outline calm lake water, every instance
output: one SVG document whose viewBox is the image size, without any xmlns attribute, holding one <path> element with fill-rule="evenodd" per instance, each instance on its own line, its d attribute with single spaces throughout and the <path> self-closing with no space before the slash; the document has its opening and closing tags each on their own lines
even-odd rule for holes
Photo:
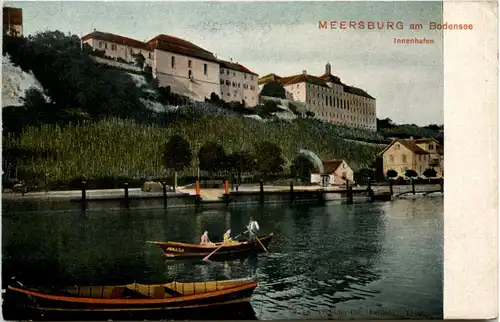
<svg viewBox="0 0 500 322">
<path fill-rule="evenodd" d="M 25 285 L 108 285 L 134 282 L 143 283 L 161 283 L 174 279 L 178 281 L 196 281 L 253 277 L 258 278 L 260 285 L 255 291 L 251 303 L 258 319 L 268 319 L 325 317 L 344 318 L 442 318 L 443 276 L 443 197 L 429 197 L 412 200 L 406 199 L 383 203 L 329 204 L 325 207 L 309 205 L 283 205 L 247 207 L 204 211 L 197 214 L 192 209 L 176 210 L 128 210 L 84 213 L 63 211 L 31 212 L 12 210 L 2 216 L 2 271 L 4 286 L 13 275 Z M 208 229 L 211 240 L 220 240 L 226 228 L 230 227 L 235 235 L 243 230 L 251 214 L 260 223 L 262 233 L 274 232 L 275 236 L 269 247 L 269 252 L 256 258 L 222 263 L 210 262 L 206 264 L 165 261 L 159 248 L 145 242 L 149 240 L 198 242 L 203 231 Z"/>
</svg>

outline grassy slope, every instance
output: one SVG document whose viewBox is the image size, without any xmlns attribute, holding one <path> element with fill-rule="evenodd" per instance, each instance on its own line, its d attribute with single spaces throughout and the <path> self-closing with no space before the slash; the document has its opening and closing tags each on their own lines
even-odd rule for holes
<svg viewBox="0 0 500 322">
<path fill-rule="evenodd" d="M 374 155 L 382 149 L 375 146 L 342 139 L 332 133 L 331 129 L 300 123 L 275 122 L 267 124 L 250 119 L 226 116 L 208 117 L 174 123 L 167 128 L 151 125 L 141 125 L 134 122 L 115 119 L 104 120 L 93 124 L 82 124 L 63 128 L 51 125 L 43 125 L 39 128 L 26 128 L 17 143 L 4 140 L 4 145 L 38 151 L 50 149 L 55 157 L 25 160 L 21 169 L 38 173 L 50 173 L 50 180 L 69 180 L 82 176 L 89 178 L 104 176 L 144 177 L 165 175 L 162 163 L 162 146 L 173 134 L 180 134 L 188 140 L 195 156 L 199 148 L 208 141 L 220 142 L 228 153 L 236 151 L 251 151 L 256 143 L 265 140 L 275 143 L 282 148 L 288 167 L 301 148 L 314 151 L 321 159 L 345 159 L 355 169 L 368 166 L 372 162 Z M 192 168 L 184 170 L 185 175 L 196 174 L 197 160 L 194 159 Z"/>
</svg>

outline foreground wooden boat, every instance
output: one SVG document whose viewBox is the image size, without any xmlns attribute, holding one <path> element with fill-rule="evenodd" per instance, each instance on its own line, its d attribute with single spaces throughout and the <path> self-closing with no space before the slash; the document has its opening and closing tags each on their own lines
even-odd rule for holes
<svg viewBox="0 0 500 322">
<path fill-rule="evenodd" d="M 216 243 L 213 245 L 189 244 L 190 243 L 172 242 L 148 242 L 154 244 L 162 249 L 166 257 L 176 259 L 202 259 L 217 249 L 223 243 Z M 258 236 L 259 241 L 255 240 L 248 242 L 236 242 L 224 245 L 218 250 L 210 256 L 210 260 L 219 259 L 245 257 L 252 253 L 264 252 L 262 245 L 267 248 L 271 241 L 274 233 L 269 233 L 271 234 Z"/>
<path fill-rule="evenodd" d="M 28 287 L 8 286 L 8 290 L 26 296 L 26 307 L 47 312 L 76 312 L 80 313 L 97 312 L 115 312 L 130 313 L 158 311 L 179 311 L 193 309 L 197 310 L 205 308 L 244 302 L 249 302 L 251 296 L 258 283 L 251 279 L 235 280 L 186 283 L 173 282 L 166 284 L 145 285 L 136 283 L 127 285 L 109 286 L 80 286 L 58 287 Z"/>
</svg>

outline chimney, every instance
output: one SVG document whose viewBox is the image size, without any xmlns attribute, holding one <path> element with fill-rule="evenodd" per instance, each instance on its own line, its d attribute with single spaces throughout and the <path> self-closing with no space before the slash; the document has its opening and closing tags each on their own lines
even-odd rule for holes
<svg viewBox="0 0 500 322">
<path fill-rule="evenodd" d="M 230 57 L 230 62 L 233 63 L 233 59 L 231 58 Z"/>
<path fill-rule="evenodd" d="M 304 69 L 302 73 L 304 74 L 302 75 L 307 75 L 307 71 L 305 70 Z"/>
</svg>

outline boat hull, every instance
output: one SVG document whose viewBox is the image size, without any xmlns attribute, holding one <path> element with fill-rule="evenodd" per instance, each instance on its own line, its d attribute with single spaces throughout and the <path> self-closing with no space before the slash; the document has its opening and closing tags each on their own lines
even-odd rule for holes
<svg viewBox="0 0 500 322">
<path fill-rule="evenodd" d="M 206 246 L 174 242 L 155 242 L 154 244 L 161 248 L 163 251 L 166 258 L 173 259 L 202 259 L 217 249 L 220 245 L 219 243 L 214 246 Z M 265 251 L 262 247 L 262 245 L 267 249 L 272 239 L 273 234 L 263 236 L 259 236 L 260 243 L 256 240 L 233 245 L 229 244 L 222 247 L 210 256 L 210 260 L 219 260 L 239 258 L 243 258 L 248 256 L 252 253 L 260 253 Z"/>
<path fill-rule="evenodd" d="M 243 317 L 252 319 L 250 300 L 252 293 L 257 286 L 257 282 L 249 282 L 234 287 L 205 293 L 187 295 L 179 297 L 160 299 L 120 298 L 116 299 L 67 296 L 56 295 L 48 293 L 41 293 L 28 289 L 9 287 L 12 295 L 16 297 L 15 301 L 17 308 L 26 314 L 26 309 L 33 315 L 56 319 L 64 317 L 71 319 L 73 313 L 80 321 L 82 314 L 91 319 L 95 318 L 100 319 L 104 318 L 123 319 L 133 318 L 138 319 L 158 317 L 189 317 L 198 314 L 222 313 L 219 308 L 224 307 L 224 312 L 228 311 L 239 314 L 243 313 Z M 213 318 L 220 319 L 220 314 Z M 9 304 L 4 303 L 4 307 Z"/>
</svg>

